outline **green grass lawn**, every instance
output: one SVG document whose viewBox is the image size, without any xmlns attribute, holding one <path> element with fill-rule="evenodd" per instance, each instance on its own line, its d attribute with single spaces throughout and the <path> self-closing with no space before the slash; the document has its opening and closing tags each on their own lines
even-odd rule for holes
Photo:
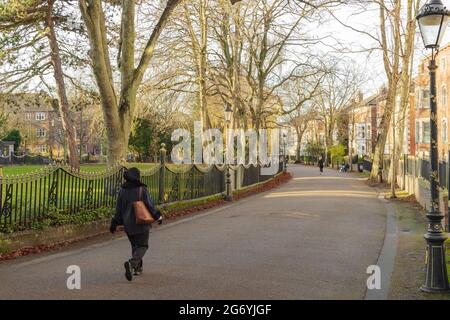
<svg viewBox="0 0 450 320">
<path fill-rule="evenodd" d="M 47 166 L 39 165 L 12 165 L 10 166 L 3 166 L 3 175 L 18 175 L 28 173 L 35 172 Z M 81 164 L 81 170 L 85 172 L 100 172 L 105 170 L 107 166 L 106 164 Z M 128 163 L 126 167 L 136 167 L 142 170 L 147 170 L 153 168 L 156 164 L 148 163 Z"/>
<path fill-rule="evenodd" d="M 56 176 L 48 174 L 31 179 L 25 179 L 25 174 L 35 172 L 45 167 L 41 165 L 15 165 L 3 167 L 3 174 L 7 177 L 20 177 L 20 181 L 15 179 L 13 184 L 7 180 L 0 185 L 0 202 L 3 206 L 6 202 L 11 210 L 5 215 L 0 215 L 0 225 L 11 226 L 15 228 L 35 220 L 48 212 L 49 208 L 54 207 L 58 210 L 65 210 L 70 213 L 77 212 L 83 209 L 89 209 L 114 206 L 114 191 L 121 182 L 117 180 L 116 173 L 111 173 L 85 178 L 76 176 L 59 171 Z M 143 182 L 147 184 L 152 199 L 158 199 L 159 192 L 158 185 L 158 174 L 150 173 L 142 177 Z M 81 170 L 85 172 L 105 172 L 107 164 L 83 164 Z M 155 169 L 156 164 L 146 163 L 127 163 L 127 167 L 137 167 L 143 170 Z M 53 182 L 57 180 L 56 189 L 52 189 Z"/>
<path fill-rule="evenodd" d="M 5 177 L 15 176 L 13 180 L 4 179 L 0 189 L 0 202 L 3 206 L 5 214 L 0 214 L 0 227 L 4 226 L 5 230 L 20 230 L 30 226 L 30 222 L 36 222 L 50 212 L 69 214 L 77 213 L 81 210 L 90 210 L 105 207 L 114 207 L 116 192 L 122 181 L 116 171 L 102 174 L 107 168 L 106 164 L 91 164 L 82 166 L 81 170 L 85 172 L 100 172 L 96 175 L 81 176 L 68 173 L 62 170 L 30 177 L 25 174 L 35 172 L 45 167 L 41 165 L 16 165 L 3 167 L 3 173 Z M 172 202 L 221 193 L 220 185 L 213 183 L 216 176 L 223 179 L 223 173 L 211 171 L 204 173 L 187 171 L 191 166 L 176 166 L 171 168 L 178 173 L 167 171 L 164 181 L 164 196 L 167 202 Z M 147 186 L 152 199 L 157 202 L 160 196 L 159 192 L 160 176 L 158 170 L 151 170 L 159 167 L 159 164 L 145 163 L 127 163 L 126 167 L 137 167 L 146 172 L 141 176 L 142 180 Z"/>
</svg>

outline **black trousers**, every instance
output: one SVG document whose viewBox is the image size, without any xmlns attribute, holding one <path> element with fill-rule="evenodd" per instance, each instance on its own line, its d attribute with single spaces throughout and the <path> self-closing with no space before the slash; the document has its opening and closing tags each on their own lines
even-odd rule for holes
<svg viewBox="0 0 450 320">
<path fill-rule="evenodd" d="M 149 231 L 140 234 L 132 235 L 127 234 L 129 240 L 131 245 L 132 251 L 132 258 L 129 260 L 133 268 L 137 269 L 142 267 L 143 264 L 142 261 L 143 258 L 148 249 L 149 245 L 148 246 L 149 238 Z"/>
</svg>

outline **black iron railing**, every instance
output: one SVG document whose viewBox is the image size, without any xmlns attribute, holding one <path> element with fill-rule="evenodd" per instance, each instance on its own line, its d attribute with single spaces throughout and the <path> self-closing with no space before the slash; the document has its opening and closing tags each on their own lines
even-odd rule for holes
<svg viewBox="0 0 450 320">
<path fill-rule="evenodd" d="M 413 157 L 415 156 L 404 156 L 399 162 L 399 167 L 397 173 L 399 175 L 407 175 L 411 176 L 429 181 L 430 177 L 430 163 L 428 159 Z M 449 167 L 448 163 L 444 161 L 439 161 L 439 183 L 442 188 L 448 188 L 449 184 Z M 390 161 L 389 159 L 383 159 L 383 177 L 387 178 L 389 173 Z M 364 170 L 371 171 L 372 167 L 372 163 L 369 161 L 364 161 Z"/>
<path fill-rule="evenodd" d="M 26 226 L 36 221 L 43 220 L 48 212 L 57 210 L 69 214 L 74 214 L 84 209 L 95 209 L 114 206 L 117 194 L 121 184 L 124 171 L 124 167 L 114 167 L 100 174 L 92 173 L 82 173 L 65 166 L 57 165 L 51 165 L 40 171 L 29 174 L 0 178 L 0 226 Z"/>
<path fill-rule="evenodd" d="M 160 202 L 171 202 L 189 200 L 221 193 L 225 191 L 225 177 L 224 179 L 225 166 L 218 166 L 214 165 L 209 167 L 192 165 L 190 166 L 181 166 L 169 165 L 165 167 L 164 194 L 164 199 L 160 199 Z"/>
<path fill-rule="evenodd" d="M 14 165 L 27 164 L 40 165 L 44 164 L 44 165 L 52 163 L 53 161 L 52 159 L 39 155 L 34 155 L 36 156 L 26 154 L 24 155 L 18 155 L 12 154 L 8 156 L 0 155 L 0 164 L 5 165 Z"/>
<path fill-rule="evenodd" d="M 115 166 L 101 173 L 87 173 L 78 171 L 61 164 L 52 164 L 37 172 L 16 176 L 0 177 L 0 231 L 12 226 L 24 229 L 31 227 L 34 222 L 38 222 L 46 219 L 49 212 L 55 211 L 70 215 L 75 215 L 81 211 L 105 208 L 114 208 L 118 192 L 123 181 L 123 174 L 126 168 L 122 166 Z M 163 163 L 155 164 L 152 169 L 141 171 L 141 179 L 147 186 L 152 199 L 156 203 L 162 204 L 179 201 L 189 200 L 217 194 L 225 193 L 225 181 L 226 165 L 201 166 L 197 165 L 175 165 Z M 271 179 L 273 176 L 261 175 L 261 166 L 232 166 L 233 171 L 243 170 L 243 178 L 239 186 L 244 187 Z M 282 171 L 283 167 L 279 166 L 278 173 Z"/>
</svg>

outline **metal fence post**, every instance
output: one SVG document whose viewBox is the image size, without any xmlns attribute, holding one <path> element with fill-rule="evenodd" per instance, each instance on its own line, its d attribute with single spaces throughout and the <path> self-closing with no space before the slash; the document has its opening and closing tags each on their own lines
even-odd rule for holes
<svg viewBox="0 0 450 320">
<path fill-rule="evenodd" d="M 408 166 L 408 156 L 409 155 L 405 154 L 402 156 L 404 157 L 403 170 L 403 190 L 407 189 L 406 188 L 406 181 Z"/>
<path fill-rule="evenodd" d="M 166 152 L 167 154 L 166 146 L 163 142 L 161 145 L 160 154 L 160 160 L 161 168 L 160 166 L 159 185 L 159 202 L 160 204 L 164 204 L 165 200 L 165 179 L 166 159 Z"/>
<path fill-rule="evenodd" d="M 230 166 L 228 163 L 226 166 L 225 175 L 226 189 L 225 200 L 228 201 L 233 201 L 232 187 L 231 184 L 231 175 Z"/>
<path fill-rule="evenodd" d="M 414 170 L 414 177 L 415 179 L 418 178 L 417 167 L 418 158 L 416 157 L 414 157 L 414 163 L 413 161 L 414 166 L 413 164 Z"/>
</svg>

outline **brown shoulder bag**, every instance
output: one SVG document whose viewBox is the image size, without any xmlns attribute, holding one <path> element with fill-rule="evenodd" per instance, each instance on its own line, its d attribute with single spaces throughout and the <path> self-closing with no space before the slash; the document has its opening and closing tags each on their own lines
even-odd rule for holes
<svg viewBox="0 0 450 320">
<path fill-rule="evenodd" d="M 139 187 L 139 194 L 138 201 L 134 202 L 133 203 L 134 211 L 136 220 L 136 224 L 140 225 L 144 225 L 153 223 L 155 220 L 152 216 L 147 207 L 142 199 L 142 187 Z"/>
</svg>

